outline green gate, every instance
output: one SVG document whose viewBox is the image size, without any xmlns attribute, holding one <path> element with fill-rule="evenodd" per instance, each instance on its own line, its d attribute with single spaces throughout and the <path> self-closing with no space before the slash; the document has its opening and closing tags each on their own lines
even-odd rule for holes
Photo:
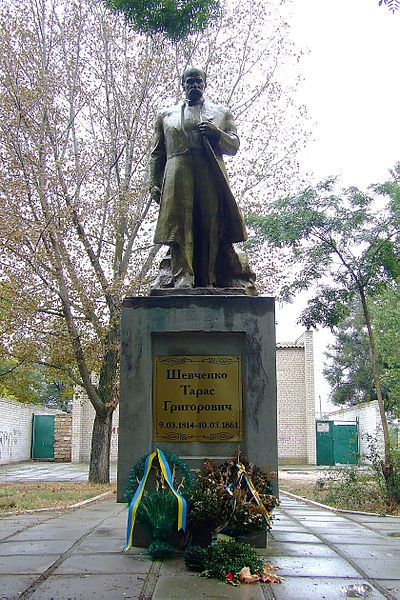
<svg viewBox="0 0 400 600">
<path fill-rule="evenodd" d="M 32 459 L 45 459 L 49 460 L 54 459 L 54 415 L 37 415 L 33 414 L 32 433 Z"/>
<path fill-rule="evenodd" d="M 316 425 L 316 443 L 317 465 L 352 464 L 356 464 L 358 460 L 358 422 L 339 422 L 324 420 L 317 420 Z"/>
<path fill-rule="evenodd" d="M 333 429 L 334 421 L 324 421 L 320 420 L 316 422 L 316 445 L 317 465 L 334 465 L 333 439 Z"/>
<path fill-rule="evenodd" d="M 356 464 L 358 461 L 358 427 L 357 423 L 344 423 L 338 424 L 334 423 L 334 460 L 335 464 Z"/>
</svg>

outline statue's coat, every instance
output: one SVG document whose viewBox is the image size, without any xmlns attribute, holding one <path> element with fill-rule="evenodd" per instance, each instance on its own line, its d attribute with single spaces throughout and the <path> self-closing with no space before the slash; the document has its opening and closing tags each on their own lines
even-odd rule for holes
<svg viewBox="0 0 400 600">
<path fill-rule="evenodd" d="M 219 213 L 222 217 L 218 229 L 220 238 L 213 243 L 222 244 L 244 241 L 247 237 L 242 217 L 231 192 L 222 155 L 235 155 L 239 147 L 239 140 L 231 112 L 227 108 L 216 106 L 204 99 L 201 108 L 201 121 L 209 120 L 222 131 L 219 141 L 211 143 L 205 140 L 201 150 L 194 150 L 199 156 L 193 157 L 193 151 L 190 146 L 189 137 L 183 126 L 184 103 L 164 110 L 157 116 L 154 140 L 149 166 L 149 187 L 157 186 L 161 191 L 160 210 L 154 238 L 155 243 L 178 243 L 186 250 L 193 245 L 193 204 L 196 191 L 195 186 L 205 186 L 207 195 L 207 202 L 219 204 Z M 196 183 L 193 171 L 196 164 Z"/>
</svg>

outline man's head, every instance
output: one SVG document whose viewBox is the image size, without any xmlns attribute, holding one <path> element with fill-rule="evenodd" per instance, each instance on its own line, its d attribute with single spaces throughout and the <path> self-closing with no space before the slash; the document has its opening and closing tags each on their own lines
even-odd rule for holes
<svg viewBox="0 0 400 600">
<path fill-rule="evenodd" d="M 186 69 L 182 75 L 182 86 L 185 92 L 186 98 L 191 102 L 196 103 L 202 98 L 204 90 L 206 86 L 206 73 L 202 69 L 191 67 Z"/>
</svg>

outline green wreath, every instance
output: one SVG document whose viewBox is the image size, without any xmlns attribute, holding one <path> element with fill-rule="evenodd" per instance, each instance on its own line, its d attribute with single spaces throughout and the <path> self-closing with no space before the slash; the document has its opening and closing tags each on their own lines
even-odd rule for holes
<svg viewBox="0 0 400 600">
<path fill-rule="evenodd" d="M 112 9 L 123 14 L 127 20 L 136 31 L 148 34 L 161 33 L 175 42 L 186 37 L 191 33 L 204 30 L 210 22 L 216 19 L 220 13 L 219 0 L 105 0 L 106 4 Z"/>
<path fill-rule="evenodd" d="M 165 451 L 163 451 L 170 467 L 173 481 L 175 489 L 186 499 L 187 499 L 194 486 L 195 480 L 195 476 L 187 462 L 182 459 L 179 455 Z M 124 499 L 129 505 L 144 474 L 144 468 L 147 454 L 138 461 L 131 471 L 126 485 Z M 156 475 L 156 482 L 162 487 L 164 479 L 157 459 L 155 460 L 151 468 L 157 470 Z"/>
</svg>

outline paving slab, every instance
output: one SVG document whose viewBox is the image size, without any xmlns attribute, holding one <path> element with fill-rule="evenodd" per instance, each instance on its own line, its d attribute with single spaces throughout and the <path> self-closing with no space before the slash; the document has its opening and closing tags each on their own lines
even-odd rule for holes
<svg viewBox="0 0 400 600">
<path fill-rule="evenodd" d="M 96 528 L 88 534 L 88 538 L 95 538 L 101 540 L 109 538 L 118 538 L 124 540 L 125 538 L 126 527 L 126 523 L 124 521 L 123 525 L 116 527 L 110 527 L 108 533 L 105 532 L 104 528 L 100 529 L 99 527 Z"/>
<path fill-rule="evenodd" d="M 303 526 L 299 525 L 280 525 L 278 526 L 273 526 L 273 529 L 274 533 L 279 533 L 283 532 L 292 533 L 304 533 L 305 531 Z"/>
<path fill-rule="evenodd" d="M 368 577 L 375 579 L 393 579 L 400 578 L 400 560 L 398 556 L 394 557 L 385 557 L 383 561 L 379 561 L 375 558 L 359 558 L 353 557 L 353 562 L 365 572 Z"/>
<path fill-rule="evenodd" d="M 384 545 L 388 543 L 388 538 L 384 538 L 380 536 L 371 535 L 367 532 L 363 532 L 356 535 L 349 535 L 326 533 L 323 534 L 323 540 L 331 544 L 336 544 L 341 546 L 351 544 L 359 544 L 364 545 L 367 543 L 372 546 L 377 544 Z"/>
<path fill-rule="evenodd" d="M 371 523 L 365 524 L 365 526 L 374 531 L 380 531 L 388 535 L 392 535 L 393 537 L 397 537 L 396 536 L 400 537 L 400 527 L 396 527 L 395 524 L 389 522 L 389 523 L 384 522 L 380 523 L 374 522 L 376 523 Z"/>
<path fill-rule="evenodd" d="M 71 540 L 78 539 L 86 533 L 90 532 L 90 526 L 72 527 L 54 527 L 50 526 L 40 526 L 31 528 L 17 533 L 12 539 L 15 541 L 24 541 L 69 539 Z"/>
<path fill-rule="evenodd" d="M 320 539 L 315 535 L 311 533 L 305 532 L 282 532 L 278 531 L 272 533 L 272 538 L 277 541 L 286 542 L 291 542 L 314 543 L 312 544 L 318 543 L 322 543 Z"/>
<path fill-rule="evenodd" d="M 37 575 L 23 575 L 19 574 L 18 576 L 12 575 L 1 575 L 0 580 L 0 600 L 13 600 L 18 598 L 25 590 L 31 586 L 33 582 L 37 579 Z"/>
<path fill-rule="evenodd" d="M 140 575 L 130 574 L 98 575 L 51 576 L 43 583 L 39 585 L 35 592 L 29 596 L 30 600 L 118 600 L 138 599 L 145 579 L 145 577 Z"/>
<path fill-rule="evenodd" d="M 288 502 L 286 498 L 285 503 L 281 503 L 282 508 L 290 507 L 291 510 L 291 514 L 300 514 L 298 513 L 304 514 L 324 515 L 328 514 L 325 509 L 317 508 L 300 501 L 292 502 Z M 334 514 L 333 512 L 329 514 Z"/>
<path fill-rule="evenodd" d="M 14 515 L 16 514 L 2 516 L 0 520 L 0 531 L 3 525 L 12 524 L 22 526 L 29 526 L 38 524 L 44 521 L 46 521 L 55 516 L 62 515 L 62 511 L 44 511 Z"/>
<path fill-rule="evenodd" d="M 322 521 L 314 522 L 310 522 L 302 521 L 305 528 L 320 532 L 336 532 L 339 534 L 345 534 L 350 533 L 356 535 L 365 530 L 360 526 L 353 525 L 352 523 L 339 523 L 337 524 L 330 521 L 320 522 Z M 375 532 L 369 532 L 371 535 Z"/>
<path fill-rule="evenodd" d="M 86 537 L 84 541 L 72 549 L 72 553 L 75 554 L 116 553 L 123 551 L 125 543 L 121 535 L 119 538 L 109 537 L 106 538 L 92 535 L 87 537 Z"/>
<path fill-rule="evenodd" d="M 25 555 L 16 557 L 14 556 L 0 556 L 0 575 L 19 575 L 24 574 L 28 575 L 33 574 L 40 574 L 48 570 L 59 557 L 58 553 L 54 555 L 40 554 L 38 555 Z"/>
<path fill-rule="evenodd" d="M 127 554 L 117 553 L 111 553 L 107 554 L 96 554 L 74 555 L 67 557 L 57 568 L 54 573 L 58 575 L 100 574 L 144 574 L 148 573 L 152 565 L 151 559 L 146 556 L 131 556 Z"/>
<path fill-rule="evenodd" d="M 10 556 L 33 555 L 42 554 L 40 555 L 53 554 L 62 554 L 71 548 L 73 541 L 60 539 L 58 540 L 41 540 L 18 542 L 20 541 L 7 541 L 1 544 L 0 545 L 0 556 Z"/>
<path fill-rule="evenodd" d="M 392 598 L 400 600 L 400 582 L 397 578 L 397 580 L 380 580 L 380 585 L 384 587 L 385 590 L 390 594 Z"/>
<path fill-rule="evenodd" d="M 272 522 L 272 529 L 275 531 L 281 528 L 292 527 L 298 527 L 302 525 L 296 520 L 292 519 L 283 519 L 285 520 L 280 521 L 282 520 Z"/>
<path fill-rule="evenodd" d="M 370 583 L 365 580 L 359 579 L 328 578 L 324 579 L 318 578 L 309 578 L 287 577 L 281 584 L 273 586 L 273 592 L 275 600 L 307 600 L 314 599 L 341 600 L 345 600 L 345 591 L 351 589 L 350 586 L 368 586 L 369 594 L 365 597 L 369 600 L 376 600 L 385 598 L 385 596 L 375 589 Z"/>
<path fill-rule="evenodd" d="M 16 524 L 17 525 L 13 524 L 7 525 L 9 524 L 3 524 L 0 519 L 0 541 L 4 541 L 7 538 L 23 531 L 24 531 L 24 527 L 20 525 Z"/>
<path fill-rule="evenodd" d="M 400 568 L 400 545 L 388 545 L 386 540 L 380 540 L 382 543 L 378 545 L 376 543 L 372 544 L 350 544 L 341 546 L 341 552 L 350 558 L 373 558 L 381 560 L 381 561 L 386 559 L 386 557 L 398 557 L 399 561 L 399 570 Z"/>
<path fill-rule="evenodd" d="M 304 523 L 313 522 L 319 523 L 318 522 L 322 524 L 326 522 L 338 524 L 340 523 L 345 524 L 349 524 L 349 520 L 343 517 L 335 515 L 336 514 L 327 512 L 321 514 L 312 514 L 300 515 L 302 514 L 292 515 L 299 519 Z"/>
<path fill-rule="evenodd" d="M 34 515 L 22 515 L 17 517 L 14 515 L 11 517 L 0 517 L 0 540 L 7 536 L 11 534 L 37 525 L 45 521 L 48 521 L 51 517 L 52 513 L 48 512 L 41 512 Z"/>
<path fill-rule="evenodd" d="M 309 543 L 305 544 L 297 543 L 290 543 L 281 542 L 277 543 L 271 543 L 265 553 L 266 558 L 273 556 L 300 556 L 329 557 L 338 558 L 338 554 L 334 550 L 323 544 L 313 544 Z"/>
<path fill-rule="evenodd" d="M 158 579 L 153 596 L 153 600 L 196 600 L 200 598 L 205 599 L 216 599 L 220 600 L 224 599 L 235 600 L 266 600 L 261 587 L 259 584 L 251 585 L 243 585 L 239 587 L 233 587 L 224 583 L 213 580 L 208 580 L 197 576 L 187 575 L 169 576 L 161 575 Z"/>
<path fill-rule="evenodd" d="M 185 565 L 182 554 L 180 554 L 167 561 L 163 561 L 160 568 L 160 574 L 165 575 L 174 576 L 178 574 L 183 574 L 198 577 L 198 573 L 192 571 L 188 571 Z"/>
<path fill-rule="evenodd" d="M 283 577 L 289 576 L 310 577 L 334 577 L 339 575 L 345 578 L 356 578 L 360 577 L 359 573 L 344 559 L 340 558 L 324 557 L 312 557 L 274 556 L 267 561 L 278 568 L 278 574 Z"/>
<path fill-rule="evenodd" d="M 352 513 L 349 517 L 353 520 L 362 522 L 367 524 L 376 523 L 383 524 L 388 523 L 392 523 L 396 524 L 400 527 L 400 516 L 396 516 L 374 515 L 368 515 Z"/>
<path fill-rule="evenodd" d="M 93 533 L 94 534 L 99 537 L 104 537 L 102 538 L 113 536 L 111 537 L 115 537 L 116 530 L 115 527 L 114 527 L 98 526 Z"/>
</svg>

